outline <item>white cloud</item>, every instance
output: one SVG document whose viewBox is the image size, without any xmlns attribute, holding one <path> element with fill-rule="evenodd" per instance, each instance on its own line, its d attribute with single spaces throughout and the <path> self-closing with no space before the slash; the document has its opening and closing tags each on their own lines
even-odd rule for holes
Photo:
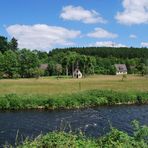
<svg viewBox="0 0 148 148">
<path fill-rule="evenodd" d="M 113 33 L 109 32 L 108 31 L 101 28 L 95 28 L 93 32 L 87 34 L 88 37 L 99 38 L 114 38 L 118 37 L 118 35 Z"/>
<path fill-rule="evenodd" d="M 102 23 L 106 23 L 106 20 L 102 18 L 100 14 L 94 10 L 87 10 L 80 6 L 75 7 L 75 6 L 70 5 L 68 6 L 63 7 L 62 11 L 60 15 L 61 18 L 65 20 L 78 21 L 82 21 L 82 22 L 87 24 Z"/>
<path fill-rule="evenodd" d="M 134 39 L 138 38 L 137 37 L 136 35 L 132 34 L 129 36 L 129 38 Z"/>
<path fill-rule="evenodd" d="M 58 45 L 68 46 L 70 45 L 74 45 L 72 44 L 74 43 L 69 40 L 77 37 L 81 34 L 80 31 L 73 30 L 69 30 L 65 28 L 61 27 L 54 26 L 50 26 L 43 24 L 28 25 L 23 25 L 15 24 L 17 25 L 12 25 L 7 27 L 6 29 L 9 35 L 14 37 L 18 40 L 19 46 L 19 48 L 24 48 L 37 49 L 41 49 L 46 50 L 50 48 L 52 48 Z"/>
<path fill-rule="evenodd" d="M 127 25 L 137 24 L 148 23 L 148 0 L 123 0 L 123 3 L 122 4 L 124 8 L 123 12 L 118 12 L 116 16 L 115 17 L 119 23 Z"/>
<path fill-rule="evenodd" d="M 141 45 L 141 47 L 148 47 L 148 42 L 142 42 Z"/>
<path fill-rule="evenodd" d="M 102 47 L 128 47 L 122 44 L 118 43 L 117 43 L 110 41 L 104 41 L 102 42 L 97 42 L 89 45 L 89 46 Z"/>
</svg>

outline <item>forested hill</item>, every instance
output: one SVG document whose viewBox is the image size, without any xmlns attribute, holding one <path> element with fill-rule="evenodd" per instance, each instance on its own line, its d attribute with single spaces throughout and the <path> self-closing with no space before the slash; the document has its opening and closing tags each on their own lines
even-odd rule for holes
<svg viewBox="0 0 148 148">
<path fill-rule="evenodd" d="M 79 47 L 75 48 L 65 48 L 59 49 L 61 48 L 55 49 L 54 49 L 50 52 L 48 53 L 52 56 L 54 54 L 56 54 L 60 52 L 67 52 L 69 51 L 76 52 L 82 55 L 96 56 L 104 58 L 110 57 L 123 58 L 130 58 L 128 59 L 135 58 L 148 58 L 148 48 L 136 48 L 130 47 L 132 48 L 122 47 L 118 48 L 112 47 Z"/>
<path fill-rule="evenodd" d="M 0 35 L 0 78 L 19 78 L 19 77 L 23 78 L 44 76 L 55 75 L 73 75 L 74 70 L 78 67 L 84 76 L 92 74 L 116 74 L 115 64 L 126 64 L 127 68 L 129 74 L 141 74 L 143 75 L 148 74 L 148 48 L 120 48 L 98 47 L 83 47 L 56 49 L 54 49 L 48 53 L 48 52 L 44 51 L 24 49 L 19 49 L 17 40 L 13 37 L 10 41 L 5 37 Z"/>
</svg>

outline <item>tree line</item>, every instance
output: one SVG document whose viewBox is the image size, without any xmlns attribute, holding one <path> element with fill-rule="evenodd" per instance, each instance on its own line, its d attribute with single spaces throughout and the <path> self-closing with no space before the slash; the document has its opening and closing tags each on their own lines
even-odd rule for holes
<svg viewBox="0 0 148 148">
<path fill-rule="evenodd" d="M 53 49 L 53 50 L 49 52 L 50 61 L 55 61 L 59 63 L 64 67 L 66 63 L 66 68 L 69 67 L 70 73 L 71 74 L 72 74 L 72 70 L 71 65 L 77 65 L 77 63 L 79 63 L 79 67 L 83 74 L 94 74 L 92 73 L 99 74 L 115 74 L 116 70 L 114 64 L 126 64 L 128 71 L 129 74 L 139 74 L 144 75 L 148 73 L 148 49 L 146 48 L 136 48 L 130 47 L 132 48 L 123 47 L 119 48 L 107 47 L 77 47 L 73 48 L 63 48 Z M 62 62 L 64 58 L 66 56 L 65 63 Z M 68 62 L 70 61 L 71 63 Z"/>
<path fill-rule="evenodd" d="M 92 74 L 115 74 L 116 70 L 113 64 L 126 64 L 129 73 L 140 74 L 147 74 L 148 70 L 148 48 L 118 48 L 98 47 L 74 48 L 54 49 L 48 53 L 44 51 L 24 49 L 19 49 L 17 40 L 13 37 L 9 42 L 6 37 L 0 36 L 0 78 L 25 78 L 54 75 L 73 75 L 75 68 L 79 68 L 81 72 L 82 72 L 84 76 Z M 46 64 L 48 68 L 42 69 L 41 67 L 42 64 Z"/>
<path fill-rule="evenodd" d="M 52 54 L 56 54 L 58 52 L 65 52 L 69 51 L 76 52 L 82 55 L 85 55 L 96 56 L 104 58 L 113 57 L 126 59 L 127 58 L 131 59 L 132 58 L 148 58 L 148 50 L 145 46 L 145 48 L 137 48 L 129 47 L 131 48 L 125 47 L 117 47 L 119 48 L 113 47 L 73 47 L 71 48 L 60 48 L 54 49 L 50 52 L 51 56 Z"/>
</svg>

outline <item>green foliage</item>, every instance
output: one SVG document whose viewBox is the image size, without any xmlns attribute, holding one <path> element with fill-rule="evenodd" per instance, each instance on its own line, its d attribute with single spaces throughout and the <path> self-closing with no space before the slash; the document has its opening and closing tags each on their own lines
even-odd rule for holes
<svg viewBox="0 0 148 148">
<path fill-rule="evenodd" d="M 1 72 L 0 70 L 0 78 L 1 80 L 4 76 L 4 72 Z"/>
<path fill-rule="evenodd" d="M 29 50 L 25 49 L 22 49 L 19 53 L 19 62 L 20 72 L 22 77 L 31 77 L 32 75 L 33 74 L 29 71 L 34 71 L 31 69 L 34 69 L 38 67 L 39 67 L 39 60 L 37 55 Z"/>
<path fill-rule="evenodd" d="M 140 72 L 141 75 L 143 76 L 147 74 L 147 67 L 144 63 L 140 63 L 138 66 L 138 68 Z"/>
<path fill-rule="evenodd" d="M 56 62 L 54 61 L 49 61 L 48 65 L 49 75 L 51 76 L 52 75 L 56 75 L 56 71 L 55 68 Z"/>
<path fill-rule="evenodd" d="M 0 78 L 14 78 L 18 77 L 25 78 L 36 77 L 36 75 L 41 75 L 41 71 L 37 70 L 40 64 L 48 64 L 49 67 L 47 71 L 43 74 L 47 76 L 50 75 L 57 75 L 57 70 L 56 65 L 59 64 L 62 66 L 62 73 L 60 69 L 60 74 L 68 76 L 69 75 L 73 75 L 75 68 L 79 68 L 85 78 L 86 75 L 96 74 L 115 75 L 116 71 L 114 64 L 126 64 L 129 74 L 140 74 L 143 76 L 148 74 L 148 52 L 147 48 L 119 48 L 101 47 L 71 48 L 55 49 L 49 52 L 49 53 L 41 51 L 35 50 L 32 51 L 28 49 L 18 49 L 18 45 L 17 40 L 13 37 L 9 42 L 6 37 L 0 36 L 0 70 L 1 74 Z M 32 74 L 35 72 L 37 74 Z M 59 76 L 59 71 L 58 74 Z"/>
<path fill-rule="evenodd" d="M 127 75 L 125 74 L 123 74 L 122 77 L 122 81 L 126 80 L 127 79 Z"/>
<path fill-rule="evenodd" d="M 113 129 L 112 127 L 111 132 L 110 132 L 106 135 L 105 136 L 100 138 L 99 140 L 98 138 L 98 142 L 101 147 L 102 148 L 135 148 L 133 147 L 140 148 L 147 148 L 148 144 L 144 138 L 141 138 L 141 140 L 137 141 L 137 139 L 134 135 L 133 137 L 128 135 L 128 134 L 122 131 L 120 131 L 114 128 Z M 139 128 L 138 132 L 142 130 L 142 128 Z M 146 132 L 142 131 L 141 133 L 142 135 Z M 146 126 L 145 127 L 148 131 L 148 127 Z"/>
<path fill-rule="evenodd" d="M 38 56 L 39 62 L 41 64 L 47 64 L 48 62 L 48 53 L 44 51 L 35 50 L 31 51 Z"/>
<path fill-rule="evenodd" d="M 21 77 L 21 75 L 17 73 L 14 73 L 12 77 L 14 79 L 22 78 Z"/>
<path fill-rule="evenodd" d="M 18 61 L 16 53 L 12 52 L 14 51 L 9 50 L 5 52 L 4 53 L 4 65 L 3 63 L 4 68 L 4 72 L 7 76 L 8 75 L 9 78 L 13 78 L 13 74 L 14 75 L 19 72 L 17 71 L 19 70 L 18 67 Z"/>
<path fill-rule="evenodd" d="M 145 48 L 139 48 L 141 49 L 135 48 L 120 48 L 100 47 L 87 47 L 85 48 L 74 48 L 60 49 L 56 49 L 52 50 L 49 54 L 51 58 L 50 60 L 54 60 L 56 62 L 61 63 L 63 67 L 67 68 L 68 66 L 68 70 L 71 74 L 75 66 L 76 68 L 76 63 L 78 62 L 80 70 L 83 72 L 83 75 L 88 74 L 96 73 L 97 74 L 111 74 L 111 75 L 115 74 L 116 70 L 115 69 L 114 64 L 126 64 L 128 71 L 128 73 L 132 74 L 133 73 L 145 73 L 146 70 L 143 70 L 140 65 L 146 63 L 146 59 L 148 58 L 148 50 Z M 61 56 L 61 60 L 59 60 L 60 54 Z M 89 60 L 93 58 L 95 60 Z"/>
<path fill-rule="evenodd" d="M 34 73 L 33 73 L 35 78 L 39 78 L 39 77 L 44 75 L 45 71 L 38 68 L 36 68 L 35 70 L 34 68 Z"/>
<path fill-rule="evenodd" d="M 40 148 L 46 147 L 63 148 L 79 148 L 77 147 L 86 148 L 95 148 L 99 145 L 95 142 L 96 141 L 92 139 L 88 139 L 81 135 L 75 135 L 71 133 L 59 132 L 54 132 L 50 133 L 45 135 L 46 136 L 41 135 L 35 139 L 31 142 L 30 140 L 26 139 L 26 141 L 24 141 L 23 145 L 16 146 L 19 148 L 30 148 L 38 146 Z"/>
<path fill-rule="evenodd" d="M 137 131 L 138 135 L 133 134 L 133 136 L 129 136 L 126 132 L 120 131 L 114 128 L 111 128 L 111 131 L 105 135 L 101 137 L 97 138 L 88 138 L 84 135 L 82 133 L 78 134 L 77 135 L 72 133 L 73 132 L 66 133 L 62 131 L 60 132 L 52 132 L 45 135 L 40 135 L 36 138 L 33 140 L 26 139 L 23 143 L 22 145 L 15 146 L 18 148 L 29 148 L 36 147 L 41 148 L 45 147 L 45 148 L 49 147 L 60 148 L 146 148 L 148 147 L 148 143 L 146 138 L 145 140 L 145 136 L 148 136 L 144 130 L 148 131 L 148 127 L 147 126 L 143 126 L 141 127 L 138 123 L 138 127 Z M 137 136 L 141 137 L 137 139 Z"/>
<path fill-rule="evenodd" d="M 18 47 L 18 43 L 16 39 L 13 37 L 10 42 L 9 45 L 10 50 L 15 51 L 13 52 L 17 51 Z"/>
<path fill-rule="evenodd" d="M 147 103 L 148 101 L 148 93 L 132 93 L 120 92 L 105 90 L 92 90 L 90 91 L 86 91 L 78 93 L 61 95 L 59 97 L 58 95 L 56 96 L 51 97 L 43 95 L 42 96 L 38 95 L 24 95 L 10 94 L 2 96 L 0 96 L 0 109 L 21 109 L 40 108 L 57 109 L 61 109 L 65 108 L 66 109 L 91 107 L 101 105 L 107 105 L 120 104 L 137 103 L 137 97 L 140 96 L 141 96 L 141 103 Z"/>
<path fill-rule="evenodd" d="M 6 37 L 2 36 L 0 36 L 0 52 L 4 53 L 4 52 L 8 50 L 9 48 L 8 42 Z"/>
<path fill-rule="evenodd" d="M 147 143 L 148 145 L 148 127 L 144 125 L 142 126 L 140 126 L 139 122 L 135 120 L 131 123 L 133 124 L 134 132 L 134 136 L 137 141 L 142 141 L 143 143 L 143 141 Z"/>
<path fill-rule="evenodd" d="M 53 50 L 48 54 L 53 55 L 60 52 L 68 52 L 66 51 L 76 52 L 80 54 L 81 55 L 97 56 L 98 57 L 107 58 L 114 57 L 123 59 L 142 58 L 146 58 L 144 59 L 148 58 L 148 52 L 147 48 L 136 48 L 130 47 L 132 48 L 124 47 L 115 48 L 113 47 L 80 47 L 76 48 L 78 47 L 74 47 L 72 48 L 55 49 Z"/>
<path fill-rule="evenodd" d="M 59 76 L 62 72 L 62 65 L 60 64 L 56 64 L 55 67 L 56 72 L 59 79 Z"/>
<path fill-rule="evenodd" d="M 0 72 L 3 73 L 4 73 L 4 56 L 0 51 Z"/>
<path fill-rule="evenodd" d="M 30 76 L 38 79 L 39 77 L 44 75 L 44 70 L 37 68 L 30 68 L 28 71 L 28 73 Z"/>
</svg>

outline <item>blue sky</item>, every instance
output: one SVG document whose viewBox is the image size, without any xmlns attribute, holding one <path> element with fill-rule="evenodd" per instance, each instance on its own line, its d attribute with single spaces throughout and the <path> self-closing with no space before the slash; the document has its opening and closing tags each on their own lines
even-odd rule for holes
<svg viewBox="0 0 148 148">
<path fill-rule="evenodd" d="M 112 46 L 117 47 L 121 46 L 136 47 L 142 47 L 140 46 L 148 47 L 148 0 L 82 0 L 19 0 L 1 0 L 0 5 L 1 6 L 0 13 L 0 35 L 8 37 L 9 39 L 14 36 L 18 41 L 20 48 L 27 48 L 45 50 L 47 51 L 59 47 L 82 46 Z"/>
</svg>

